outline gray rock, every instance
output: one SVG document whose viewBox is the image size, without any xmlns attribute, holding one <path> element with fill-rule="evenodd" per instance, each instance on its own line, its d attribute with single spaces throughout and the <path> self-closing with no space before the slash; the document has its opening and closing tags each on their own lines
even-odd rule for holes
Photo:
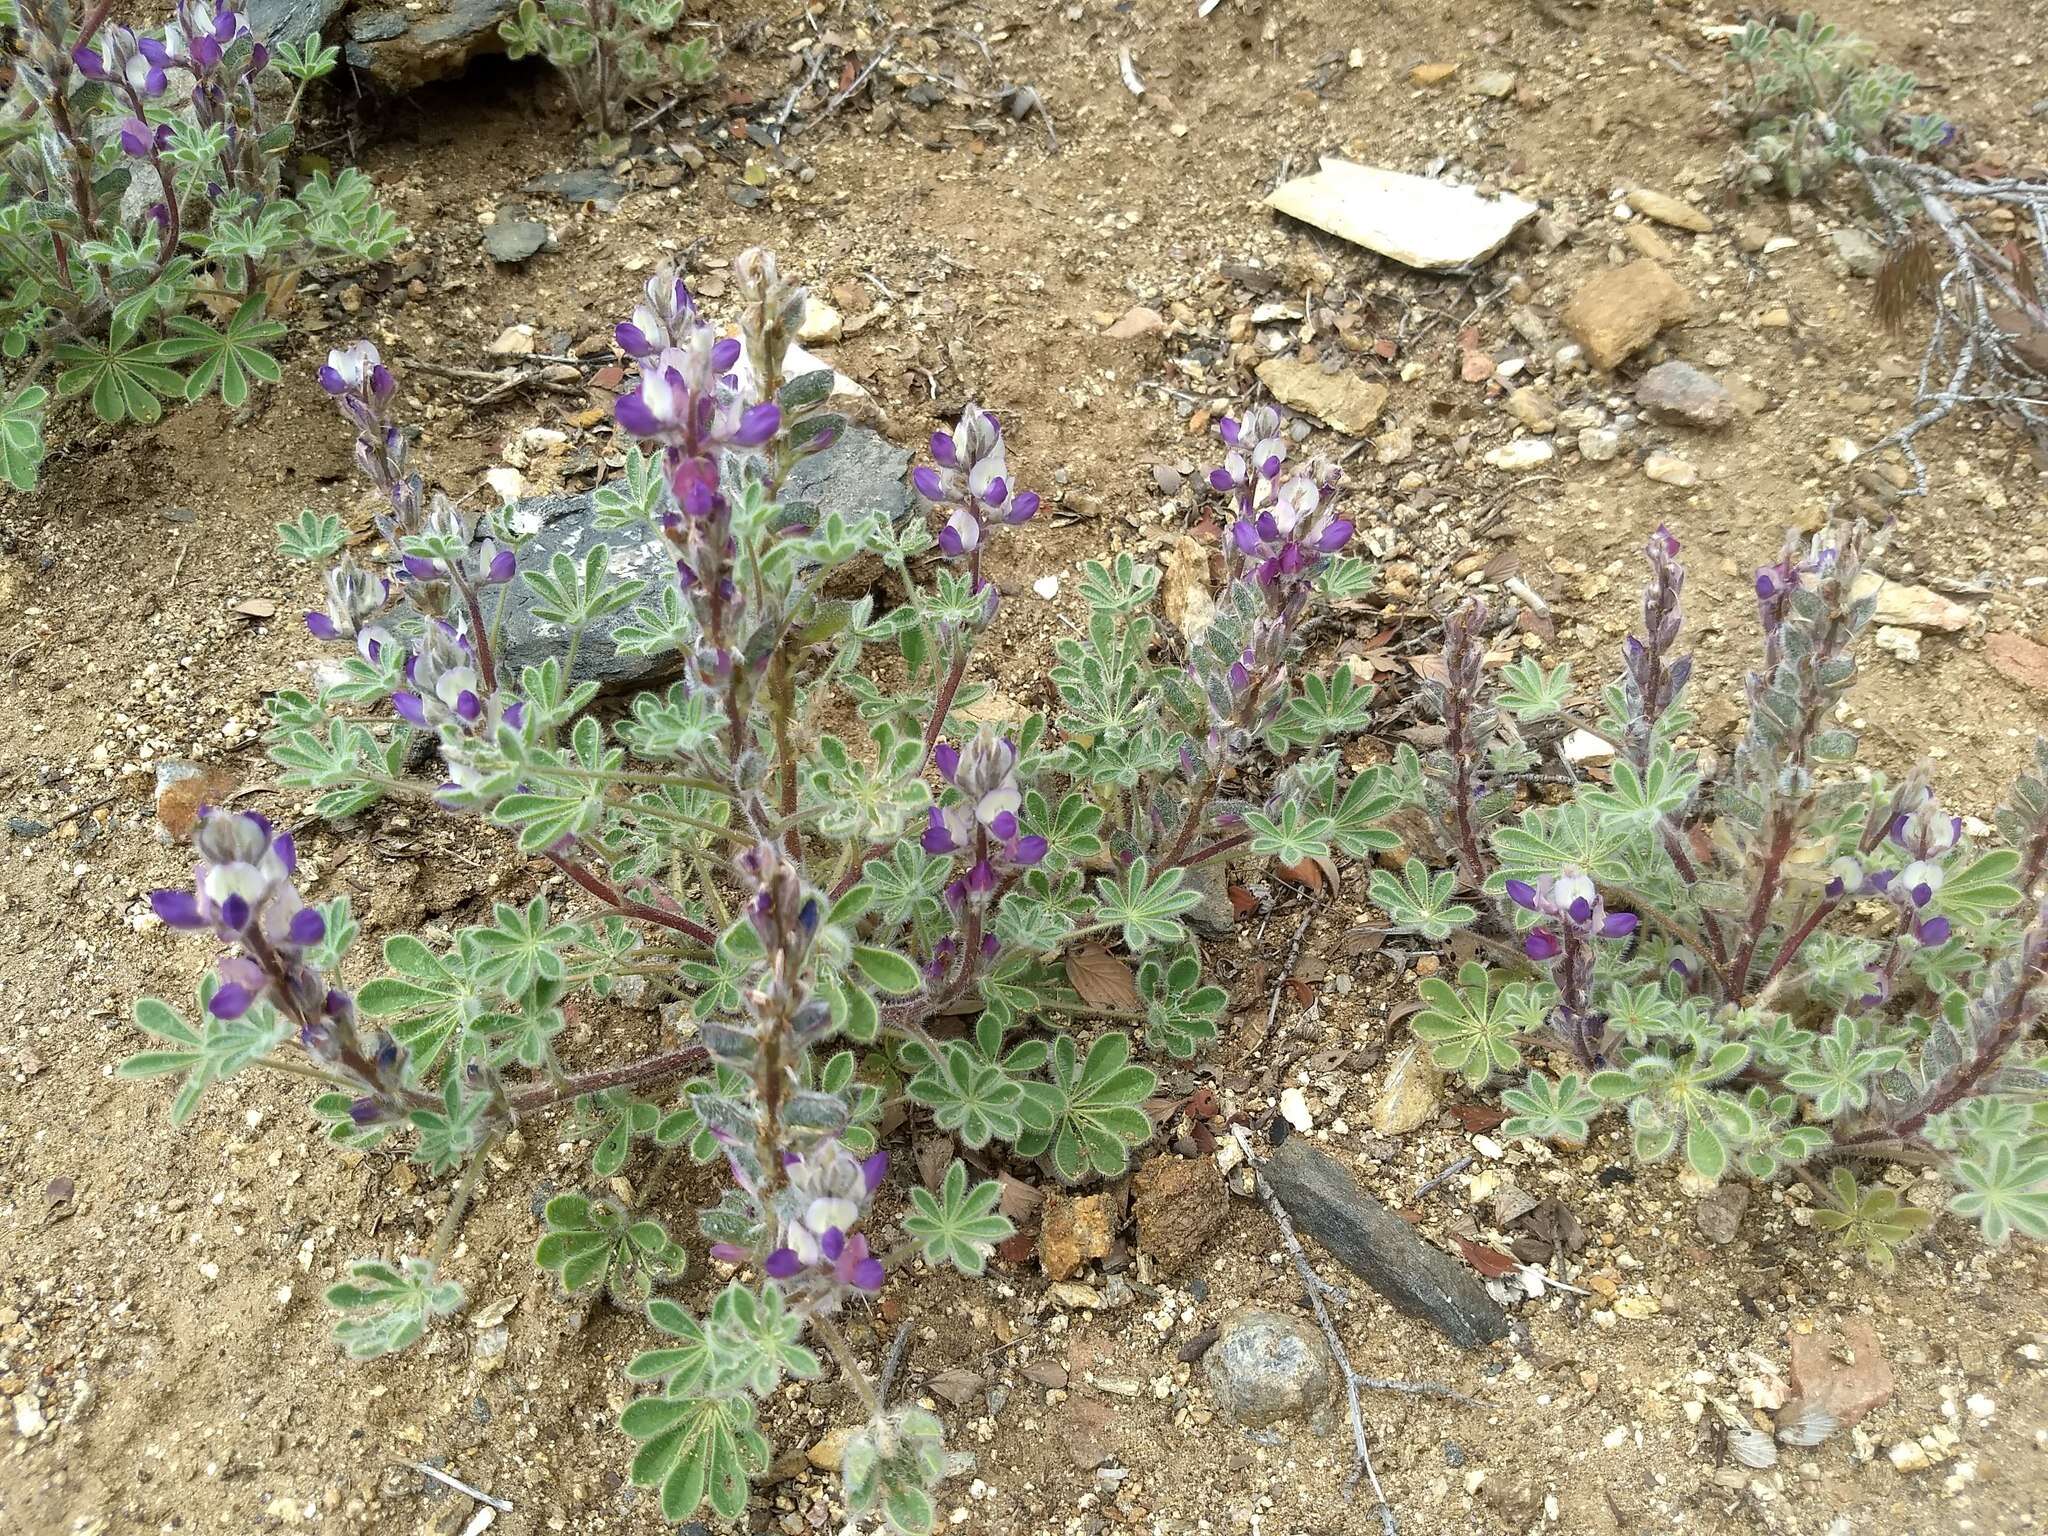
<svg viewBox="0 0 2048 1536">
<path fill-rule="evenodd" d="M 482 244 L 495 263 L 517 265 L 548 246 L 550 233 L 546 225 L 524 216 L 524 210 L 500 208 L 495 221 L 485 229 Z"/>
<path fill-rule="evenodd" d="M 828 450 L 799 462 L 783 485 L 782 506 L 807 522 L 836 511 L 849 518 L 882 511 L 893 525 L 900 522 L 910 509 L 911 497 L 907 482 L 911 455 L 867 428 L 849 427 Z"/>
<path fill-rule="evenodd" d="M 1489 1297 L 1476 1272 L 1420 1236 L 1410 1225 L 1359 1189 L 1350 1172 L 1297 1134 L 1277 1147 L 1264 1167 L 1265 1178 L 1298 1228 L 1323 1244 L 1342 1263 L 1406 1313 L 1431 1322 L 1456 1344 L 1472 1348 L 1507 1336 L 1510 1327 L 1506 1313 Z"/>
<path fill-rule="evenodd" d="M 1201 1358 L 1204 1373 L 1222 1411 L 1239 1426 L 1258 1429 L 1291 1419 L 1305 1419 L 1319 1426 L 1334 1395 L 1340 1374 L 1317 1328 L 1297 1318 L 1264 1310 L 1246 1309 L 1225 1318 L 1215 1343 Z"/>
<path fill-rule="evenodd" d="M 602 213 L 616 212 L 627 190 L 623 182 L 600 169 L 592 168 L 573 168 L 541 175 L 524 184 L 522 190 L 529 193 L 543 193 L 571 203 L 595 205 Z"/>
<path fill-rule="evenodd" d="M 1647 371 L 1637 383 L 1636 401 L 1654 420 L 1714 430 L 1724 429 L 1735 422 L 1739 410 L 1733 397 L 1718 381 L 1689 363 L 1674 360 L 1661 363 Z"/>
<path fill-rule="evenodd" d="M 298 44 L 311 32 L 318 32 L 326 42 L 333 39 L 332 25 L 346 7 L 350 0 L 249 0 L 243 9 L 252 30 L 260 40 L 271 43 L 280 41 Z"/>
<path fill-rule="evenodd" d="M 1830 232 L 1828 237 L 1834 253 L 1852 275 L 1864 279 L 1874 278 L 1886 258 L 1884 248 L 1870 233 L 1858 228 L 1841 228 Z"/>
<path fill-rule="evenodd" d="M 1186 871 L 1186 886 L 1200 893 L 1201 901 L 1184 916 L 1199 936 L 1218 939 L 1228 937 L 1235 931 L 1237 912 L 1229 896 L 1224 870 L 1215 863 L 1196 865 Z"/>
<path fill-rule="evenodd" d="M 654 599 L 661 582 L 674 578 L 674 553 L 652 527 L 598 528 L 590 493 L 527 498 L 518 505 L 523 519 L 538 519 L 541 527 L 521 553 L 522 569 L 545 569 L 558 552 L 580 561 L 595 543 L 608 547 L 607 568 L 615 577 L 646 583 L 642 599 L 597 621 L 582 634 L 571 669 L 572 680 L 591 680 L 608 689 L 648 685 L 676 671 L 674 656 L 625 654 L 619 651 L 615 633 L 629 620 L 634 609 Z M 785 485 L 783 508 L 804 521 L 834 509 L 849 515 L 883 511 L 894 523 L 907 514 L 911 501 L 905 481 L 910 455 L 864 428 L 849 428 L 831 448 L 800 463 Z M 535 595 L 523 580 L 508 587 L 499 645 L 499 666 L 511 677 L 521 668 L 567 652 L 568 628 L 534 616 Z"/>
<path fill-rule="evenodd" d="M 344 57 L 349 64 L 389 91 L 406 91 L 423 84 L 460 75 L 477 56 L 506 50 L 497 28 L 517 10 L 517 0 L 447 0 L 442 10 L 417 14 L 398 7 L 363 8 L 349 14 Z M 295 0 L 299 3 L 333 4 L 333 0 Z"/>
</svg>

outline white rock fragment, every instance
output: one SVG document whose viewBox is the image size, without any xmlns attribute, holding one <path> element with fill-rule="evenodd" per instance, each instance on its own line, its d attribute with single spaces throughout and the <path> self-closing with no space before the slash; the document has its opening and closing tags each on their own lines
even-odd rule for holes
<svg viewBox="0 0 2048 1536">
<path fill-rule="evenodd" d="M 1313 1118 L 1300 1088 L 1291 1086 L 1283 1090 L 1279 1098 L 1279 1111 L 1293 1129 L 1302 1133 L 1308 1133 L 1313 1127 Z"/>
<path fill-rule="evenodd" d="M 1042 599 L 1050 601 L 1056 597 L 1060 588 L 1060 577 L 1056 574 L 1037 578 L 1032 585 L 1033 592 Z"/>
<path fill-rule="evenodd" d="M 808 344 L 828 344 L 841 340 L 844 332 L 844 319 L 838 310 L 814 296 L 808 296 L 797 332 L 798 340 Z"/>
<path fill-rule="evenodd" d="M 1484 456 L 1485 462 L 1493 467 L 1510 471 L 1519 471 L 1537 468 L 1552 461 L 1555 455 L 1555 446 L 1551 439 L 1538 437 L 1523 437 L 1489 450 Z"/>
<path fill-rule="evenodd" d="M 1565 761 L 1577 767 L 1592 767 L 1610 765 L 1616 758 L 1616 747 L 1604 738 L 1586 729 L 1577 729 L 1564 738 L 1560 745 L 1560 752 Z"/>
<path fill-rule="evenodd" d="M 518 469 L 510 466 L 496 466 L 485 472 L 485 481 L 502 504 L 510 504 L 519 501 L 525 495 L 526 485 L 524 477 Z"/>
<path fill-rule="evenodd" d="M 1606 462 L 1618 457 L 1621 445 L 1620 436 L 1613 428 L 1593 426 L 1580 430 L 1577 440 L 1580 453 L 1585 460 L 1592 462 Z"/>
<path fill-rule="evenodd" d="M 1875 636 L 1875 643 L 1879 649 L 1893 655 L 1903 664 L 1914 664 L 1921 660 L 1919 632 L 1913 629 L 1887 625 L 1879 628 Z"/>
<path fill-rule="evenodd" d="M 1649 454 L 1644 462 L 1644 473 L 1650 480 L 1680 488 L 1692 488 L 1699 484 L 1699 473 L 1691 463 L 1671 453 L 1658 451 Z"/>
<path fill-rule="evenodd" d="M 1326 157 L 1317 173 L 1289 180 L 1267 198 L 1268 206 L 1408 266 L 1428 271 L 1466 266 L 1492 255 L 1520 225 L 1538 214 L 1538 205 L 1509 195 L 1490 199 L 1471 189 L 1444 182 Z"/>
</svg>

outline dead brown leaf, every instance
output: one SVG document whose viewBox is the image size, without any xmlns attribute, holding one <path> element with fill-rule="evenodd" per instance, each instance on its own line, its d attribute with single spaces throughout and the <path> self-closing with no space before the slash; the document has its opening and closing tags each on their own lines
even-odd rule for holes
<svg viewBox="0 0 2048 1536">
<path fill-rule="evenodd" d="M 1085 945 L 1068 952 L 1064 958 L 1064 967 L 1069 984 L 1089 1007 L 1134 1010 L 1140 1007 L 1141 999 L 1136 987 L 1134 973 L 1129 963 L 1100 946 Z"/>
</svg>

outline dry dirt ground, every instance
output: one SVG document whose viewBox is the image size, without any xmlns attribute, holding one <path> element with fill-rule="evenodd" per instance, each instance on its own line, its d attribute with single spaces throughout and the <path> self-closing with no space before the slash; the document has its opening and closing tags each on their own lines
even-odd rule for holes
<svg viewBox="0 0 2048 1536">
<path fill-rule="evenodd" d="M 473 1509 L 408 1466 L 429 1459 L 512 1502 L 496 1532 L 656 1533 L 654 1500 L 626 1484 L 620 1365 L 649 1335 L 637 1317 L 564 1308 L 532 1265 L 535 1185 L 574 1181 L 583 1154 L 543 1123 L 495 1162 L 453 1264 L 477 1306 L 513 1301 L 502 1355 L 465 1319 L 410 1357 L 364 1367 L 338 1357 L 318 1294 L 350 1257 L 420 1245 L 448 1195 L 381 1157 L 337 1157 L 308 1139 L 306 1097 L 286 1079 L 239 1080 L 174 1132 L 165 1091 L 113 1081 L 136 993 L 188 996 L 204 956 L 141 917 L 147 888 L 182 877 L 186 857 L 154 835 L 153 762 L 195 757 L 259 789 L 244 803 L 292 818 L 255 744 L 264 692 L 293 684 L 313 650 L 295 619 L 311 583 L 275 555 L 271 526 L 304 506 L 360 513 L 342 431 L 309 379 L 324 346 L 366 332 L 393 358 L 480 369 L 506 326 L 531 324 L 544 352 L 600 339 L 654 258 L 685 252 L 714 311 L 732 255 L 767 243 L 849 319 L 831 360 L 872 391 L 877 420 L 909 443 L 978 398 L 1011 425 L 1014 462 L 1056 502 L 996 566 L 1009 594 L 990 681 L 1032 705 L 1068 598 L 1039 599 L 1031 583 L 1118 547 L 1150 555 L 1201 515 L 1179 477 L 1207 460 L 1212 406 L 1248 394 L 1250 361 L 1303 340 L 1392 389 L 1380 440 L 1348 460 L 1358 520 L 1387 560 L 1384 598 L 1339 624 L 1333 647 L 1424 648 L 1433 609 L 1516 571 L 1554 610 L 1548 649 L 1602 678 L 1631 609 L 1642 540 L 1667 521 L 1691 552 L 1704 740 L 1727 748 L 1748 649 L 1748 571 L 1854 485 L 1829 440 L 1872 441 L 1905 410 L 1913 342 L 1883 337 L 1825 237 L 1857 208 L 1739 202 L 1722 187 L 1720 6 L 1519 0 L 1473 5 L 1227 0 L 1202 20 L 1190 0 L 816 10 L 857 70 L 898 29 L 875 86 L 774 153 L 738 138 L 740 117 L 773 118 L 812 26 L 795 6 L 736 0 L 720 102 L 690 104 L 653 126 L 612 215 L 521 192 L 532 176 L 578 164 L 576 132 L 546 75 L 496 64 L 393 104 L 340 104 L 327 155 L 357 154 L 417 238 L 397 268 L 310 291 L 282 386 L 238 416 L 201 406 L 116 436 L 61 417 L 42 492 L 0 505 L 0 1271 L 0 1528 L 31 1536 L 196 1531 L 456 1532 Z M 1668 1169 L 1623 1182 L 1613 1134 L 1573 1158 L 1512 1146 L 1420 1204 L 1431 1237 L 1491 1227 L 1487 1186 L 1505 1176 L 1573 1207 L 1589 1235 L 1569 1273 L 1594 1294 L 1531 1303 L 1521 1344 L 1464 1354 L 1369 1297 L 1341 1315 L 1360 1370 L 1444 1381 L 1482 1406 L 1374 1395 L 1367 1404 L 1380 1473 L 1404 1532 L 2022 1532 L 2048 1517 L 2048 1314 L 2037 1247 L 1990 1253 L 1946 1220 L 1883 1282 L 1827 1248 L 1784 1192 L 1757 1192 L 1732 1243 L 1710 1245 Z M 944 1490 L 953 1523 L 971 1532 L 1369 1533 L 1378 1516 L 1341 1498 L 1348 1443 L 1302 1431 L 1260 1444 L 1223 1421 L 1180 1346 L 1240 1303 L 1300 1304 L 1265 1213 L 1234 1199 L 1220 1239 L 1177 1273 L 1136 1260 L 1092 1284 L 1103 1309 L 1052 1300 L 1034 1263 L 981 1284 L 901 1281 L 855 1339 L 871 1360 L 906 1317 L 912 1390 L 949 1368 L 984 1378 L 938 1408 L 977 1469 Z M 1922 637 L 1915 663 L 1873 653 L 1853 703 L 1873 764 L 1894 772 L 1924 751 L 1957 807 L 1985 816 L 2038 733 L 2044 695 L 1992 663 L 1987 635 L 2040 636 L 2048 611 L 2048 516 L 2039 464 L 2003 425 L 1971 416 L 1931 437 L 1932 494 L 1899 503 L 1884 568 L 1960 596 L 1969 627 Z M 1553 318 L 1580 282 L 1635 248 L 1610 199 L 1632 185 L 1697 196 L 1713 232 L 1659 231 L 1698 317 L 1662 345 L 1743 385 L 1750 413 L 1725 435 L 1643 427 L 1619 459 L 1506 475 L 1481 460 L 1516 429 L 1489 384 L 1461 382 L 1459 333 L 1499 361 L 1527 354 L 1510 312 Z M 1266 1031 L 1272 961 L 1310 899 L 1241 868 L 1270 904 L 1214 955 L 1242 1006 L 1199 1080 L 1256 1119 L 1289 1081 L 1303 1088 L 1321 1142 L 1391 1206 L 1476 1144 L 1450 1112 L 1400 1139 L 1367 1132 L 1418 956 L 1346 953 L 1364 875 L 1317 902 L 1298 975 Z M 1438 163 L 1543 201 L 1566 240 L 1512 245 L 1473 278 L 1422 278 L 1277 218 L 1261 197 L 1326 152 L 1417 171 Z M 1857 0 L 1830 13 L 1918 74 L 1987 162 L 2048 165 L 2048 7 L 2035 0 L 1925 7 Z M 371 932 L 461 923 L 482 893 L 531 887 L 498 847 L 392 814 L 302 840 L 314 890 L 351 893 Z M 1789 1334 L 1870 1319 L 1897 1387 L 1861 1430 L 1753 1473 L 1717 1457 L 1698 1405 L 1769 1398 L 1787 1368 Z M 587 483 L 606 448 L 594 395 L 525 393 L 472 409 L 479 384 L 408 373 L 430 478 L 468 495 L 529 426 L 569 431 L 567 452 L 528 464 L 531 484 Z M 770 1405 L 781 1479 L 757 1486 L 750 1530 L 834 1530 L 833 1482 L 800 1456 L 848 1404 L 832 1383 Z M 495 267 L 479 249 L 480 223 L 506 201 L 531 204 L 557 239 L 522 267 Z M 1666 443 L 1699 467 L 1696 489 L 1652 483 L 1633 460 Z M 1041 93 L 1060 141 L 991 102 L 1008 83 Z M 1555 379 L 1559 404 L 1601 403 L 1626 377 Z M 1126 342 L 1103 334 L 1134 303 L 1159 311 L 1166 330 Z M 709 1176 L 685 1175 L 661 1199 L 682 1229 Z M 1934 1464 L 1902 1471 L 1887 1452 L 1926 1435 Z M 1741 250 L 1742 225 L 1795 242 L 1765 255 Z M 1307 317 L 1252 325 L 1256 305 L 1307 303 Z M 1140 100 L 1118 80 L 1123 47 L 1149 88 Z M 1433 88 L 1410 77 L 1432 61 L 1460 66 Z M 1498 98 L 1470 86 L 1503 69 L 1515 83 Z"/>
</svg>

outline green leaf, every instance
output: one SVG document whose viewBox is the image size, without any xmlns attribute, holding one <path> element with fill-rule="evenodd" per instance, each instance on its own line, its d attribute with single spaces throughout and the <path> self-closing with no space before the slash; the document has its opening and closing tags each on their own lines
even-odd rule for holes
<svg viewBox="0 0 2048 1536">
<path fill-rule="evenodd" d="M 1219 986 L 1200 986 L 1200 957 L 1191 950 L 1174 958 L 1170 965 L 1149 958 L 1140 965 L 1136 984 L 1146 1006 L 1146 1044 L 1180 1059 L 1189 1059 L 1216 1038 L 1221 1018 L 1228 1005 L 1228 993 Z"/>
<path fill-rule="evenodd" d="M 54 352 L 59 367 L 58 394 L 65 399 L 86 393 L 98 417 L 112 425 L 129 419 L 154 423 L 161 415 L 159 396 L 184 396 L 184 380 L 166 364 L 162 342 L 136 343 L 132 328 L 115 323 L 106 340 L 59 345 Z"/>
<path fill-rule="evenodd" d="M 1861 1189 L 1849 1168 L 1837 1167 L 1830 1178 L 1830 1190 L 1834 1204 L 1817 1204 L 1813 1209 L 1814 1224 L 1844 1246 L 1861 1251 L 1867 1263 L 1879 1273 L 1889 1275 L 1896 1267 L 1895 1248 L 1931 1224 L 1933 1213 L 1904 1205 L 1895 1191 L 1881 1185 Z"/>
<path fill-rule="evenodd" d="M 317 514 L 309 509 L 302 509 L 295 521 L 278 525 L 280 549 L 287 558 L 304 563 L 323 563 L 339 553 L 346 543 L 347 529 L 341 517 L 333 512 Z"/>
<path fill-rule="evenodd" d="M 1577 1073 L 1567 1073 L 1555 1084 L 1541 1072 L 1532 1073 L 1524 1086 L 1503 1091 L 1502 1104 L 1513 1111 L 1501 1126 L 1506 1136 L 1558 1141 L 1573 1146 L 1583 1145 L 1589 1137 L 1591 1120 L 1606 1107 L 1601 1097 L 1590 1091 Z"/>
<path fill-rule="evenodd" d="M 1987 1244 L 2001 1248 L 2014 1232 L 2033 1239 L 2048 1238 L 2048 1156 L 2032 1150 L 2023 1151 L 2006 1142 L 1989 1145 L 1980 1155 L 1958 1160 L 1952 1169 L 1960 1187 L 1951 1204 L 1958 1215 L 1977 1223 Z"/>
<path fill-rule="evenodd" d="M 1425 1005 L 1412 1024 L 1415 1035 L 1429 1045 L 1433 1061 L 1443 1070 L 1459 1074 L 1473 1088 L 1482 1087 L 1494 1074 L 1516 1070 L 1522 1059 L 1516 1036 L 1537 1024 L 1526 984 L 1514 983 L 1494 993 L 1486 967 L 1474 961 L 1461 966 L 1455 986 L 1441 977 L 1426 977 L 1418 983 Z"/>
<path fill-rule="evenodd" d="M 169 322 L 169 335 L 160 347 L 160 356 L 175 361 L 198 359 L 196 367 L 186 383 L 186 398 L 195 401 L 216 390 L 228 407 L 241 407 L 249 398 L 252 382 L 276 383 L 282 374 L 278 362 L 262 349 L 263 344 L 279 340 L 287 334 L 285 324 L 264 318 L 265 300 L 261 294 L 253 294 L 240 305 L 223 330 L 217 330 L 188 315 L 173 316 Z"/>
<path fill-rule="evenodd" d="M 1944 872 L 1944 878 L 1934 902 L 1937 911 L 1949 917 L 1956 927 L 1966 929 L 1981 928 L 2020 903 L 2022 893 L 2011 877 L 2019 870 L 2020 855 L 2012 849 L 1997 849 L 1981 855 L 1964 867 Z"/>
<path fill-rule="evenodd" d="M 206 1007 L 217 984 L 210 975 L 202 985 L 199 1012 L 202 1023 L 194 1027 L 163 1001 L 145 996 L 134 1004 L 135 1023 L 146 1032 L 169 1043 L 169 1047 L 145 1051 L 124 1059 L 117 1068 L 117 1076 L 130 1080 L 181 1073 L 186 1078 L 172 1107 L 172 1124 L 181 1126 L 192 1114 L 206 1088 L 228 1077 L 269 1053 L 291 1033 L 289 1023 L 267 1004 L 258 1004 L 236 1020 L 216 1019 Z"/>
<path fill-rule="evenodd" d="M 1335 822 L 1331 817 L 1310 815 L 1298 801 L 1288 801 L 1280 807 L 1277 819 L 1256 811 L 1246 811 L 1243 821 L 1252 834 L 1248 850 L 1254 855 L 1274 858 L 1287 865 L 1295 865 L 1307 860 L 1325 858 L 1330 854 L 1330 838 L 1335 829 Z"/>
<path fill-rule="evenodd" d="M 1170 868 L 1153 877 L 1147 857 L 1139 855 L 1120 876 L 1103 876 L 1096 884 L 1097 903 L 1093 915 L 1095 921 L 1120 927 L 1125 947 L 1135 952 L 1149 948 L 1152 944 L 1177 942 L 1184 934 L 1178 916 L 1200 904 L 1200 892 L 1185 887 L 1185 869 Z"/>
<path fill-rule="evenodd" d="M 918 969 L 912 961 L 893 951 L 857 944 L 853 949 L 853 962 L 872 985 L 893 996 L 907 996 L 918 991 L 921 981 Z"/>
<path fill-rule="evenodd" d="M 1569 662 L 1547 670 L 1533 657 L 1523 656 L 1502 668 L 1497 702 L 1525 723 L 1547 718 L 1560 714 L 1573 689 Z"/>
<path fill-rule="evenodd" d="M 965 1275 L 980 1275 L 993 1248 L 1014 1233 L 1014 1225 L 997 1210 L 1001 1194 L 1001 1183 L 989 1179 L 969 1187 L 966 1167 L 956 1159 L 951 1163 L 936 1195 L 921 1185 L 910 1190 L 911 1212 L 903 1218 L 905 1231 L 920 1242 L 925 1260 L 932 1265 L 950 1264 Z"/>
<path fill-rule="evenodd" d="M 964 1041 L 947 1041 L 906 1086 L 911 1099 L 932 1109 L 937 1128 L 957 1135 L 966 1146 L 977 1150 L 996 1138 L 1014 1143 L 1026 1128 L 1020 1112 L 1024 1093 L 1022 1086 L 997 1062 L 986 1060 Z"/>
<path fill-rule="evenodd" d="M 463 1304 L 464 1294 L 460 1284 L 439 1279 L 434 1265 L 424 1258 L 406 1257 L 397 1267 L 377 1258 L 351 1262 L 345 1280 L 330 1287 L 325 1294 L 326 1303 L 346 1314 L 336 1325 L 335 1337 L 351 1358 L 372 1359 L 404 1348 L 419 1339 L 430 1322 L 454 1314 Z"/>
<path fill-rule="evenodd" d="M 449 963 L 412 935 L 399 934 L 386 939 L 383 959 L 395 974 L 372 980 L 357 993 L 357 1006 L 368 1017 L 387 1020 L 394 1036 L 407 1048 L 415 1073 L 427 1080 L 452 1040 L 483 1016 L 486 1003 L 484 991 L 467 970 Z"/>
<path fill-rule="evenodd" d="M 1392 927 L 1418 933 L 1431 942 L 1443 942 L 1453 931 L 1470 926 L 1478 916 L 1474 908 L 1455 901 L 1456 876 L 1448 870 L 1433 877 L 1420 859 L 1408 858 L 1399 881 L 1387 869 L 1374 867 L 1369 886 L 1369 899 L 1387 912 Z"/>
<path fill-rule="evenodd" d="M 1371 723 L 1371 702 L 1375 691 L 1371 685 L 1356 682 L 1348 668 L 1340 668 L 1329 680 L 1312 674 L 1303 679 L 1303 693 L 1291 698 L 1267 731 L 1268 742 L 1277 746 L 1315 746 L 1341 736 L 1352 735 L 1365 730 Z"/>
<path fill-rule="evenodd" d="M 1072 1037 L 1062 1035 L 1053 1042 L 1051 1061 L 1052 1086 L 1059 1099 L 1049 1150 L 1055 1172 L 1066 1182 L 1076 1182 L 1091 1172 L 1110 1178 L 1125 1171 L 1132 1150 L 1151 1138 L 1153 1127 L 1142 1106 L 1158 1087 L 1157 1075 L 1143 1066 L 1128 1065 L 1130 1042 L 1123 1034 L 1107 1033 L 1094 1042 L 1083 1060 Z"/>
<path fill-rule="evenodd" d="M 633 1483 L 659 1487 L 662 1516 L 674 1524 L 687 1520 L 706 1502 L 722 1520 L 737 1520 L 746 1511 L 748 1479 L 768 1469 L 769 1445 L 754 1425 L 754 1404 L 742 1394 L 725 1397 L 662 1397 L 641 1399 L 628 1406 L 620 1418 L 623 1431 L 641 1444 L 630 1469 Z"/>
<path fill-rule="evenodd" d="M 33 491 L 37 485 L 39 467 L 46 454 L 42 428 L 42 410 L 49 392 L 38 384 L 23 387 L 0 404 L 0 478 L 24 493 Z"/>
<path fill-rule="evenodd" d="M 772 1280 L 764 1282 L 759 1294 L 735 1279 L 718 1296 L 706 1321 L 706 1338 L 711 1347 L 711 1375 L 705 1390 L 715 1395 L 742 1389 L 757 1398 L 767 1397 L 786 1377 L 808 1380 L 823 1374 L 818 1356 L 800 1344 L 808 1320 L 805 1312 L 790 1310 L 781 1287 Z"/>
</svg>

